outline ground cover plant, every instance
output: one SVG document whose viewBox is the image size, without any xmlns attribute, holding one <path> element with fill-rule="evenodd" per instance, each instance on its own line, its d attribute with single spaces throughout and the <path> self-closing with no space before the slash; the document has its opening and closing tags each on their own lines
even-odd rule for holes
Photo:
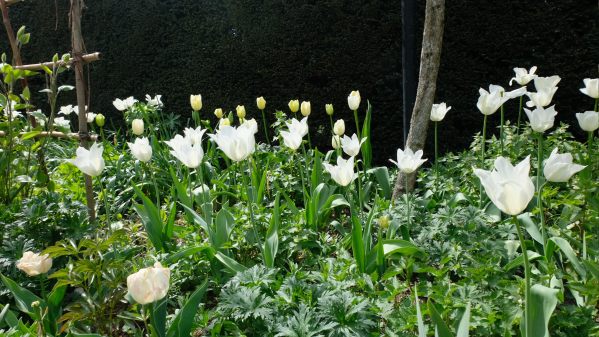
<svg viewBox="0 0 599 337">
<path fill-rule="evenodd" d="M 14 68 L 3 59 L 0 101 L 1 161 L 0 189 L 2 238 L 0 245 L 1 300 L 0 328 L 5 336 L 497 336 L 597 336 L 599 200 L 596 132 L 599 127 L 599 79 L 583 79 L 580 99 L 588 99 L 589 111 L 576 113 L 579 126 L 554 125 L 557 112 L 552 100 L 561 78 L 515 67 L 512 91 L 497 85 L 479 91 L 480 97 L 472 111 L 455 112 L 445 103 L 434 105 L 431 112 L 436 148 L 439 141 L 436 132 L 446 113 L 482 113 L 484 126 L 467 151 L 441 156 L 400 148 L 387 166 L 372 165 L 371 122 L 377 111 L 354 90 L 347 96 L 347 107 L 312 107 L 309 101 L 291 100 L 285 111 L 270 108 L 265 97 L 257 97 L 255 104 L 215 110 L 216 124 L 208 119 L 200 95 L 189 95 L 193 119 L 187 120 L 169 112 L 159 96 L 115 98 L 113 107 L 122 113 L 128 129 L 108 130 L 104 115 L 84 112 L 96 139 L 87 149 L 66 138 L 44 137 L 43 132 L 69 134 L 78 107 L 56 105 L 56 96 L 74 87 L 60 84 L 61 61 L 69 62 L 66 54 L 44 72 L 48 79 L 48 105 L 32 107 L 29 89 L 16 85 L 20 79 L 41 74 Z M 309 123 L 312 113 L 327 113 L 330 123 L 323 128 L 331 139 L 330 145 L 319 149 L 310 138 L 319 129 Z M 417 175 L 416 187 L 393 199 L 392 186 L 398 172 Z M 92 176 L 96 219 L 90 219 L 82 175 Z M 569 130 L 579 127 L 589 135 L 585 142 L 574 139 Z M 504 118 L 508 108 L 519 112 L 514 122 Z M 500 120 L 497 130 L 489 129 L 490 120 Z M 267 124 L 267 114 L 277 120 Z"/>
</svg>

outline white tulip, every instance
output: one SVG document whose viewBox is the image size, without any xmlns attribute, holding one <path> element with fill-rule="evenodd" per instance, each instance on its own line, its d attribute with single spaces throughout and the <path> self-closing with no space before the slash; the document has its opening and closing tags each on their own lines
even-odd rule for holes
<svg viewBox="0 0 599 337">
<path fill-rule="evenodd" d="M 309 101 L 302 101 L 300 109 L 301 113 L 304 117 L 308 117 L 310 115 L 311 111 L 311 105 Z"/>
<path fill-rule="evenodd" d="M 572 176 L 585 168 L 586 166 L 575 164 L 573 164 L 573 158 L 570 153 L 558 154 L 558 150 L 556 147 L 552 152 L 549 158 L 545 161 L 543 172 L 545 177 L 548 181 L 555 182 L 567 182 Z"/>
<path fill-rule="evenodd" d="M 92 112 L 88 112 L 86 115 L 87 123 L 93 123 L 97 115 L 97 114 Z"/>
<path fill-rule="evenodd" d="M 76 158 L 72 159 L 67 159 L 67 163 L 68 162 L 78 167 L 83 173 L 93 177 L 100 175 L 105 166 L 104 160 L 102 156 L 103 151 L 103 147 L 94 142 L 88 151 L 83 147 L 78 147 L 76 151 Z"/>
<path fill-rule="evenodd" d="M 219 128 L 222 128 L 224 126 L 230 126 L 231 124 L 231 120 L 230 122 L 229 118 L 221 118 L 219 121 Z"/>
<path fill-rule="evenodd" d="M 228 158 L 237 162 L 241 161 L 249 157 L 255 150 L 255 142 L 254 133 L 249 128 L 241 126 L 237 128 L 229 126 L 222 126 L 217 130 L 215 134 L 209 134 L 210 138 L 217 143 L 218 147 L 223 151 Z"/>
<path fill-rule="evenodd" d="M 535 191 L 535 187 L 529 176 L 530 164 L 530 157 L 527 157 L 515 167 L 505 157 L 498 157 L 494 164 L 495 168 L 492 172 L 480 169 L 474 169 L 474 173 L 478 176 L 487 194 L 491 200 L 500 210 L 509 215 L 517 215 L 523 212 L 534 195 Z"/>
<path fill-rule="evenodd" d="M 354 157 L 350 157 L 348 160 L 344 160 L 340 155 L 337 159 L 337 165 L 334 166 L 328 163 L 324 163 L 325 170 L 329 172 L 332 178 L 335 182 L 341 186 L 348 186 L 354 180 L 359 176 L 354 171 Z"/>
<path fill-rule="evenodd" d="M 29 276 L 35 276 L 47 273 L 52 265 L 52 259 L 46 254 L 42 255 L 28 251 L 23 254 L 22 258 L 17 261 L 16 266 L 19 269 L 25 272 Z"/>
<path fill-rule="evenodd" d="M 56 126 L 60 128 L 63 128 L 70 129 L 70 122 L 69 120 L 64 118 L 65 117 L 56 117 L 58 118 L 54 118 L 53 123 Z"/>
<path fill-rule="evenodd" d="M 144 131 L 144 121 L 141 119 L 134 119 L 132 122 L 132 133 L 135 135 L 142 135 Z"/>
<path fill-rule="evenodd" d="M 365 137 L 360 140 L 355 133 L 354 133 L 351 138 L 347 136 L 344 136 L 341 140 L 342 147 L 344 152 L 351 157 L 354 157 L 358 155 L 360 151 L 361 145 L 365 142 L 366 138 L 367 137 Z"/>
<path fill-rule="evenodd" d="M 143 162 L 149 162 L 152 156 L 152 147 L 150 146 L 148 138 L 144 137 L 142 138 L 136 138 L 134 143 L 127 143 L 130 149 L 133 156 L 137 159 Z"/>
<path fill-rule="evenodd" d="M 61 106 L 58 113 L 61 114 L 65 115 L 69 115 L 74 112 L 73 106 L 71 105 L 67 105 L 65 106 Z"/>
<path fill-rule="evenodd" d="M 334 124 L 333 129 L 333 133 L 338 136 L 340 136 L 344 135 L 345 131 L 345 124 L 343 119 L 338 119 Z"/>
<path fill-rule="evenodd" d="M 295 151 L 296 150 L 301 146 L 302 142 L 302 136 L 300 133 L 291 131 L 281 131 L 280 133 L 283 138 L 284 144 L 289 148 Z"/>
<path fill-rule="evenodd" d="M 202 97 L 199 93 L 198 95 L 190 95 L 190 104 L 192 108 L 192 110 L 197 111 L 201 110 L 202 106 Z"/>
<path fill-rule="evenodd" d="M 433 104 L 431 111 L 430 118 L 431 121 L 436 122 L 443 120 L 448 111 L 451 110 L 451 106 L 448 107 L 445 102 L 438 104 Z"/>
<path fill-rule="evenodd" d="M 559 76 L 555 75 L 550 77 L 535 77 L 534 82 L 536 92 L 532 92 L 526 93 L 530 100 L 525 104 L 529 107 L 543 107 L 548 106 L 551 102 L 554 95 L 558 88 L 557 85 L 561 79 Z"/>
<path fill-rule="evenodd" d="M 516 76 L 512 78 L 509 83 L 511 87 L 513 81 L 516 81 L 519 85 L 524 86 L 525 86 L 532 80 L 538 76 L 535 73 L 538 67 L 534 66 L 530 68 L 530 71 L 526 71 L 528 70 L 524 68 L 514 68 L 513 70 Z"/>
<path fill-rule="evenodd" d="M 585 88 L 581 88 L 580 91 L 584 94 L 592 98 L 599 99 L 599 78 L 592 79 L 590 78 L 585 78 L 583 81 L 585 85 Z"/>
<path fill-rule="evenodd" d="M 193 144 L 191 137 L 184 137 L 180 135 L 176 135 L 174 138 L 169 141 L 164 142 L 172 149 L 170 153 L 185 165 L 189 168 L 196 168 L 200 165 L 204 155 L 204 152 L 202 148 L 201 143 Z"/>
<path fill-rule="evenodd" d="M 356 90 L 351 92 L 347 99 L 350 110 L 357 110 L 359 106 L 361 101 L 361 97 L 359 91 Z"/>
<path fill-rule="evenodd" d="M 201 145 L 203 136 L 206 131 L 206 129 L 202 129 L 200 125 L 196 128 L 185 128 L 184 131 L 185 138 L 188 138 L 191 142 L 192 145 Z"/>
<path fill-rule="evenodd" d="M 244 119 L 243 124 L 242 122 L 241 127 L 247 128 L 249 130 L 254 134 L 256 134 L 258 131 L 258 125 L 255 119 L 253 118 L 251 119 Z"/>
<path fill-rule="evenodd" d="M 146 94 L 146 100 L 148 105 L 153 106 L 159 108 L 163 107 L 163 104 L 161 100 L 162 95 L 156 95 L 156 96 L 152 98 L 150 95 Z"/>
<path fill-rule="evenodd" d="M 341 148 L 341 140 L 340 136 L 336 135 L 333 135 L 331 140 L 331 144 L 334 150 Z"/>
<path fill-rule="evenodd" d="M 490 115 L 496 112 L 509 98 L 505 94 L 505 90 L 501 86 L 493 85 L 489 85 L 489 92 L 482 88 L 479 89 L 479 98 L 477 102 L 477 107 L 483 115 Z"/>
<path fill-rule="evenodd" d="M 591 111 L 586 111 L 583 113 L 576 113 L 576 117 L 582 130 L 589 132 L 593 132 L 599 128 L 599 112 Z"/>
<path fill-rule="evenodd" d="M 308 133 L 309 128 L 307 123 L 308 117 L 305 117 L 300 121 L 294 118 L 290 120 L 292 121 L 287 121 L 286 124 L 290 132 L 294 132 L 298 133 L 303 137 L 307 135 Z"/>
<path fill-rule="evenodd" d="M 155 302 L 165 297 L 169 289 L 170 275 L 170 269 L 162 267 L 160 263 L 156 262 L 153 267 L 144 268 L 135 273 L 128 276 L 127 279 L 127 288 L 129 293 L 136 302 L 143 305 Z"/>
<path fill-rule="evenodd" d="M 531 127 L 535 132 L 541 133 L 549 129 L 554 126 L 555 117 L 557 113 L 554 107 L 556 106 L 552 106 L 548 108 L 542 108 L 538 107 L 532 111 L 528 109 L 524 108 L 525 112 L 529 119 Z"/>
<path fill-rule="evenodd" d="M 113 105 L 116 109 L 120 111 L 124 111 L 128 109 L 134 105 L 137 101 L 133 96 L 127 98 L 122 100 L 117 98 L 113 101 Z"/>
<path fill-rule="evenodd" d="M 418 169 L 427 159 L 421 159 L 424 151 L 420 150 L 414 152 L 407 146 L 404 152 L 400 149 L 397 150 L 397 161 L 389 160 L 396 165 L 401 172 L 408 174 L 412 173 Z"/>
<path fill-rule="evenodd" d="M 75 106 L 73 106 L 72 110 L 78 117 L 79 113 L 79 108 L 76 104 Z M 85 111 L 87 111 L 88 107 L 86 104 L 84 107 Z"/>
</svg>

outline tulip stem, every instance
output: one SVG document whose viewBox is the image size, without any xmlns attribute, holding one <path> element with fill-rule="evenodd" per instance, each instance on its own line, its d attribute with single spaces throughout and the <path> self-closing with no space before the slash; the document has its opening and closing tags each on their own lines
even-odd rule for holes
<svg viewBox="0 0 599 337">
<path fill-rule="evenodd" d="M 521 122 L 522 108 L 523 100 L 523 96 L 520 96 L 519 103 L 519 107 L 517 123 L 517 131 L 516 129 L 517 135 L 519 135 L 520 128 Z"/>
<path fill-rule="evenodd" d="M 39 280 L 40 284 L 40 288 L 42 299 L 47 300 L 46 295 L 45 284 L 45 280 L 46 274 L 40 274 Z"/>
<path fill-rule="evenodd" d="M 409 174 L 405 174 L 405 182 L 406 194 L 405 192 L 406 198 L 407 218 L 407 235 L 404 235 L 404 240 L 409 240 L 409 238 L 411 230 L 411 214 L 410 201 L 409 180 Z"/>
<path fill-rule="evenodd" d="M 104 206 L 105 208 L 106 222 L 108 226 L 109 232 L 110 230 L 110 214 L 109 203 L 107 197 L 107 191 L 104 186 L 102 182 L 101 176 L 98 176 L 97 179 L 101 189 L 101 191 L 103 195 Z"/>
<path fill-rule="evenodd" d="M 247 175 L 242 173 L 243 178 L 246 189 L 246 193 L 248 201 L 248 206 L 254 234 L 256 240 L 262 256 L 264 262 L 265 262 L 264 257 L 264 253 L 263 248 L 258 232 L 256 222 L 254 217 L 253 208 L 253 203 L 252 199 L 253 199 L 250 195 L 250 184 L 247 180 L 248 174 L 251 178 L 252 170 L 250 162 L 250 157 L 247 160 L 248 171 Z"/>
<path fill-rule="evenodd" d="M 435 121 L 434 124 L 434 134 L 435 150 L 434 148 L 435 154 L 435 177 L 438 177 L 438 122 Z"/>
<path fill-rule="evenodd" d="M 357 161 L 356 160 L 355 165 L 357 173 L 358 196 L 358 210 L 357 215 L 362 215 L 363 210 L 362 193 L 361 180 L 360 175 L 360 171 L 359 166 Z"/>
<path fill-rule="evenodd" d="M 329 115 L 330 124 L 331 130 L 331 132 L 333 136 L 335 135 L 334 130 L 334 126 L 332 118 L 332 115 Z"/>
<path fill-rule="evenodd" d="M 354 116 L 356 127 L 356 132 L 359 140 L 361 140 L 361 138 L 359 124 L 357 109 L 352 112 L 354 112 Z"/>
<path fill-rule="evenodd" d="M 529 321 L 531 317 L 530 316 L 529 304 L 530 296 L 530 267 L 527 250 L 523 234 L 518 220 L 514 214 L 513 219 L 516 226 L 517 231 L 521 246 L 525 271 L 525 305 L 524 318 L 523 323 L 525 328 L 524 331 L 524 337 L 530 337 L 534 335 L 531 330 L 532 326 Z"/>
<path fill-rule="evenodd" d="M 505 155 L 504 154 L 504 105 L 502 104 L 500 108 L 500 144 L 501 156 Z"/>
<path fill-rule="evenodd" d="M 596 98 L 595 100 L 594 111 L 599 112 L 599 98 Z"/>
<path fill-rule="evenodd" d="M 158 209 L 160 209 L 160 198 L 159 193 L 158 186 L 156 182 L 155 175 L 149 164 L 150 163 L 145 163 L 146 170 L 150 172 L 150 176 L 153 184 L 156 196 L 156 204 Z"/>
<path fill-rule="evenodd" d="M 482 138 L 481 145 L 481 168 L 483 168 L 484 170 L 485 148 L 486 131 L 487 121 L 487 115 L 484 115 L 483 122 Z M 483 198 L 483 188 L 482 183 L 479 183 L 479 208 L 482 208 Z"/>
<path fill-rule="evenodd" d="M 545 229 L 545 222 L 543 204 L 542 197 L 542 193 L 543 185 L 541 183 L 541 177 L 543 157 L 543 134 L 539 132 L 538 135 L 538 161 L 536 183 L 537 193 L 537 197 L 539 212 L 541 230 L 544 248 L 546 248 L 547 244 L 547 237 Z"/>
<path fill-rule="evenodd" d="M 268 145 L 270 145 L 270 141 L 269 137 L 268 132 L 267 122 L 264 110 L 263 108 L 261 111 L 262 112 L 262 116 L 265 133 L 265 135 Z"/>
<path fill-rule="evenodd" d="M 299 165 L 298 169 L 300 173 L 300 177 L 302 188 L 302 195 L 303 199 L 304 207 L 307 207 L 306 202 L 306 191 L 305 187 L 303 169 L 301 163 L 302 162 L 298 162 Z"/>
</svg>

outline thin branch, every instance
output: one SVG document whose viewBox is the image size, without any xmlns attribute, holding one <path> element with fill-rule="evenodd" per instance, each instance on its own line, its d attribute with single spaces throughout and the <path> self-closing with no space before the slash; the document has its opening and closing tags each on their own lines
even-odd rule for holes
<svg viewBox="0 0 599 337">
<path fill-rule="evenodd" d="M 32 64 L 18 66 L 14 67 L 17 69 L 26 70 L 42 70 L 44 66 L 50 68 L 51 68 L 56 64 L 53 62 L 46 62 L 42 63 Z M 88 54 L 81 56 L 82 61 L 87 64 L 96 61 L 100 60 L 101 55 L 98 51 L 94 53 Z M 71 66 L 75 61 L 74 57 L 66 63 L 62 61 L 57 62 L 57 66 Z"/>
<path fill-rule="evenodd" d="M 25 1 L 23 0 L 5 0 L 6 6 L 11 6 L 20 2 Z"/>
</svg>

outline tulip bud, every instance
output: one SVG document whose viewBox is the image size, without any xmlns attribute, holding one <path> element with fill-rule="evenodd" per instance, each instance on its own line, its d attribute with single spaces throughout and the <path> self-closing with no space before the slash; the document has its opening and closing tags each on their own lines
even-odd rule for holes
<svg viewBox="0 0 599 337">
<path fill-rule="evenodd" d="M 21 270 L 25 272 L 29 276 L 35 276 L 47 273 L 52 265 L 52 259 L 46 254 L 42 255 L 28 251 L 23 254 L 22 258 L 17 261 L 16 267 Z"/>
<path fill-rule="evenodd" d="M 223 110 L 221 108 L 217 108 L 216 110 L 215 108 L 214 115 L 219 119 L 221 119 L 223 116 Z"/>
<path fill-rule="evenodd" d="M 228 119 L 230 118 L 221 118 L 219 123 L 219 127 L 228 126 L 232 125 L 231 124 L 230 120 Z"/>
<path fill-rule="evenodd" d="M 263 96 L 256 98 L 256 103 L 259 110 L 264 110 L 266 105 L 266 101 Z"/>
<path fill-rule="evenodd" d="M 333 129 L 334 134 L 338 136 L 342 136 L 344 134 L 345 130 L 345 125 L 344 120 L 340 119 L 335 122 Z"/>
<path fill-rule="evenodd" d="M 341 139 L 339 135 L 333 135 L 332 137 L 331 144 L 333 148 L 334 149 L 336 150 L 340 148 L 341 146 Z"/>
<path fill-rule="evenodd" d="M 389 216 L 387 215 L 382 215 L 378 220 L 379 225 L 382 229 L 386 229 L 389 227 L 390 221 Z"/>
<path fill-rule="evenodd" d="M 288 104 L 288 106 L 290 110 L 292 113 L 296 113 L 299 109 L 299 100 L 290 100 Z"/>
<path fill-rule="evenodd" d="M 352 110 L 357 110 L 360 104 L 361 100 L 361 99 L 359 91 L 355 90 L 357 91 L 352 91 L 348 97 L 348 105 L 351 111 Z"/>
<path fill-rule="evenodd" d="M 326 103 L 325 108 L 327 115 L 332 116 L 334 112 L 333 105 L 331 104 L 327 104 Z"/>
<path fill-rule="evenodd" d="M 99 127 L 103 127 L 105 124 L 105 117 L 104 115 L 100 113 L 101 114 L 97 114 L 95 118 L 95 122 Z"/>
<path fill-rule="evenodd" d="M 311 111 L 311 105 L 309 101 L 303 101 L 301 104 L 301 113 L 304 117 L 308 117 L 310 115 Z"/>
<path fill-rule="evenodd" d="M 135 135 L 142 135 L 144 131 L 144 123 L 142 119 L 134 119 L 132 122 L 132 133 Z"/>
<path fill-rule="evenodd" d="M 238 105 L 236 108 L 237 117 L 240 119 L 244 119 L 246 115 L 245 107 L 242 105 Z"/>
<path fill-rule="evenodd" d="M 201 95 L 197 94 L 199 95 L 190 95 L 190 102 L 191 106 L 194 111 L 198 111 L 201 110 L 202 106 L 202 99 Z"/>
</svg>

